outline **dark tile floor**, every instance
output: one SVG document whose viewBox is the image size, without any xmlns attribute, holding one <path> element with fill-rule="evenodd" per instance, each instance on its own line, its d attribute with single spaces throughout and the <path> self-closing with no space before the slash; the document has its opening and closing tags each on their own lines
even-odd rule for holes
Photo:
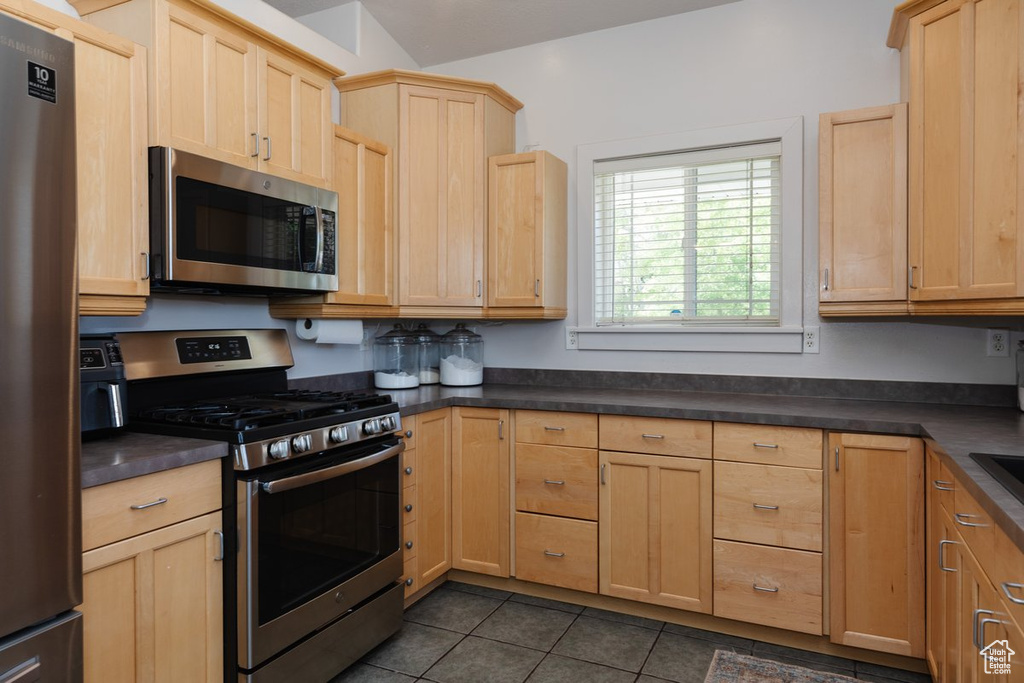
<svg viewBox="0 0 1024 683">
<path fill-rule="evenodd" d="M 448 582 L 407 610 L 402 630 L 335 679 L 333 683 L 351 683 L 431 681 L 439 683 L 558 683 L 566 681 L 586 681 L 590 683 L 655 683 L 662 681 L 702 683 L 716 649 L 726 649 L 881 683 L 927 683 L 928 676 L 627 615 L 453 582 Z"/>
</svg>

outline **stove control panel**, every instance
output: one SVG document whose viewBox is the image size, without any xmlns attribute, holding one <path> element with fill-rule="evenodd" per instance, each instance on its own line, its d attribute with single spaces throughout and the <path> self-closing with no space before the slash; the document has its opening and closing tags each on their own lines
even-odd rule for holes
<svg viewBox="0 0 1024 683">
<path fill-rule="evenodd" d="M 233 450 L 236 470 L 252 470 L 280 460 L 316 455 L 329 451 L 333 453 L 364 440 L 395 432 L 401 429 L 401 419 L 398 411 L 377 417 L 330 425 L 304 432 L 294 433 L 285 437 L 234 445 Z"/>
</svg>

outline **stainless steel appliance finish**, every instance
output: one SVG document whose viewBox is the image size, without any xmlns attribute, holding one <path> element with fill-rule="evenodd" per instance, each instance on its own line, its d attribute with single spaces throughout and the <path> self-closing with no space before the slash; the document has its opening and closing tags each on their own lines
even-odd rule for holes
<svg viewBox="0 0 1024 683">
<path fill-rule="evenodd" d="M 118 335 L 129 381 L 130 429 L 230 442 L 232 458 L 224 463 L 224 519 L 228 551 L 225 555 L 225 677 L 248 681 L 326 681 L 400 627 L 402 606 L 401 454 L 404 450 L 398 406 L 387 396 L 374 393 L 288 390 L 286 373 L 292 359 L 284 329 L 122 333 Z"/>
<path fill-rule="evenodd" d="M 70 610 L 81 601 L 81 545 L 77 323 L 74 78 L 74 46 L 70 42 L 5 15 L 0 15 L 0 236 L 0 357 L 6 362 L 0 401 L 0 432 L 4 439 L 0 496 L 0 680 L 17 680 L 12 673 L 37 656 L 40 666 L 24 676 L 24 680 L 80 680 L 81 667 L 74 654 L 81 651 L 80 632 L 69 633 L 66 657 L 49 646 L 59 619 L 69 619 Z"/>
<path fill-rule="evenodd" d="M 402 615 L 404 600 L 404 585 L 398 584 L 383 593 L 376 596 L 359 610 L 354 610 L 312 637 L 299 648 L 288 651 L 256 672 L 239 674 L 238 683 L 293 683 L 297 681 L 316 681 L 329 680 L 400 629 L 402 624 Z"/>
<path fill-rule="evenodd" d="M 334 291 L 338 286 L 336 242 L 337 193 L 169 148 L 150 148 L 152 277 L 154 286 L 199 291 L 220 291 L 238 293 L 292 292 L 296 293 Z"/>
</svg>

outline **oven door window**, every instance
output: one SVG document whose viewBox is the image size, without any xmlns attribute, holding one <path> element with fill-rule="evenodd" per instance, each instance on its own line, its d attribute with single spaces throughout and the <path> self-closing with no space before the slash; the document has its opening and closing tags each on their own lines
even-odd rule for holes
<svg viewBox="0 0 1024 683">
<path fill-rule="evenodd" d="M 264 624 L 304 604 L 399 550 L 400 540 L 399 459 L 397 455 L 370 467 L 324 481 L 270 494 L 260 491 L 258 531 L 258 617 L 260 624 Z"/>
<path fill-rule="evenodd" d="M 178 176 L 176 180 L 176 258 L 185 260 L 271 269 L 295 272 L 314 271 L 318 241 L 316 213 L 313 207 Z"/>
</svg>

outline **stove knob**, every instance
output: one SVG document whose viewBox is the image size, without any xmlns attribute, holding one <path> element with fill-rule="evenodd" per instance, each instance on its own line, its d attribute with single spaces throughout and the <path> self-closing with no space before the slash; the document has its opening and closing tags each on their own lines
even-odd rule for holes
<svg viewBox="0 0 1024 683">
<path fill-rule="evenodd" d="M 312 439 L 310 434 L 304 434 L 293 437 L 292 442 L 292 448 L 295 453 L 302 453 L 312 449 Z"/>
<path fill-rule="evenodd" d="M 271 458 L 276 459 L 282 459 L 287 457 L 290 452 L 288 440 L 281 440 L 273 443 L 268 447 L 268 452 Z"/>
<path fill-rule="evenodd" d="M 339 426 L 331 429 L 329 433 L 329 438 L 332 443 L 342 443 L 348 440 L 348 426 Z"/>
<path fill-rule="evenodd" d="M 362 426 L 364 434 L 369 435 L 373 435 L 381 433 L 381 421 L 375 418 L 365 421 Z"/>
<path fill-rule="evenodd" d="M 380 419 L 381 426 L 383 431 L 390 432 L 394 431 L 397 427 L 395 418 L 392 416 L 386 416 Z"/>
</svg>

